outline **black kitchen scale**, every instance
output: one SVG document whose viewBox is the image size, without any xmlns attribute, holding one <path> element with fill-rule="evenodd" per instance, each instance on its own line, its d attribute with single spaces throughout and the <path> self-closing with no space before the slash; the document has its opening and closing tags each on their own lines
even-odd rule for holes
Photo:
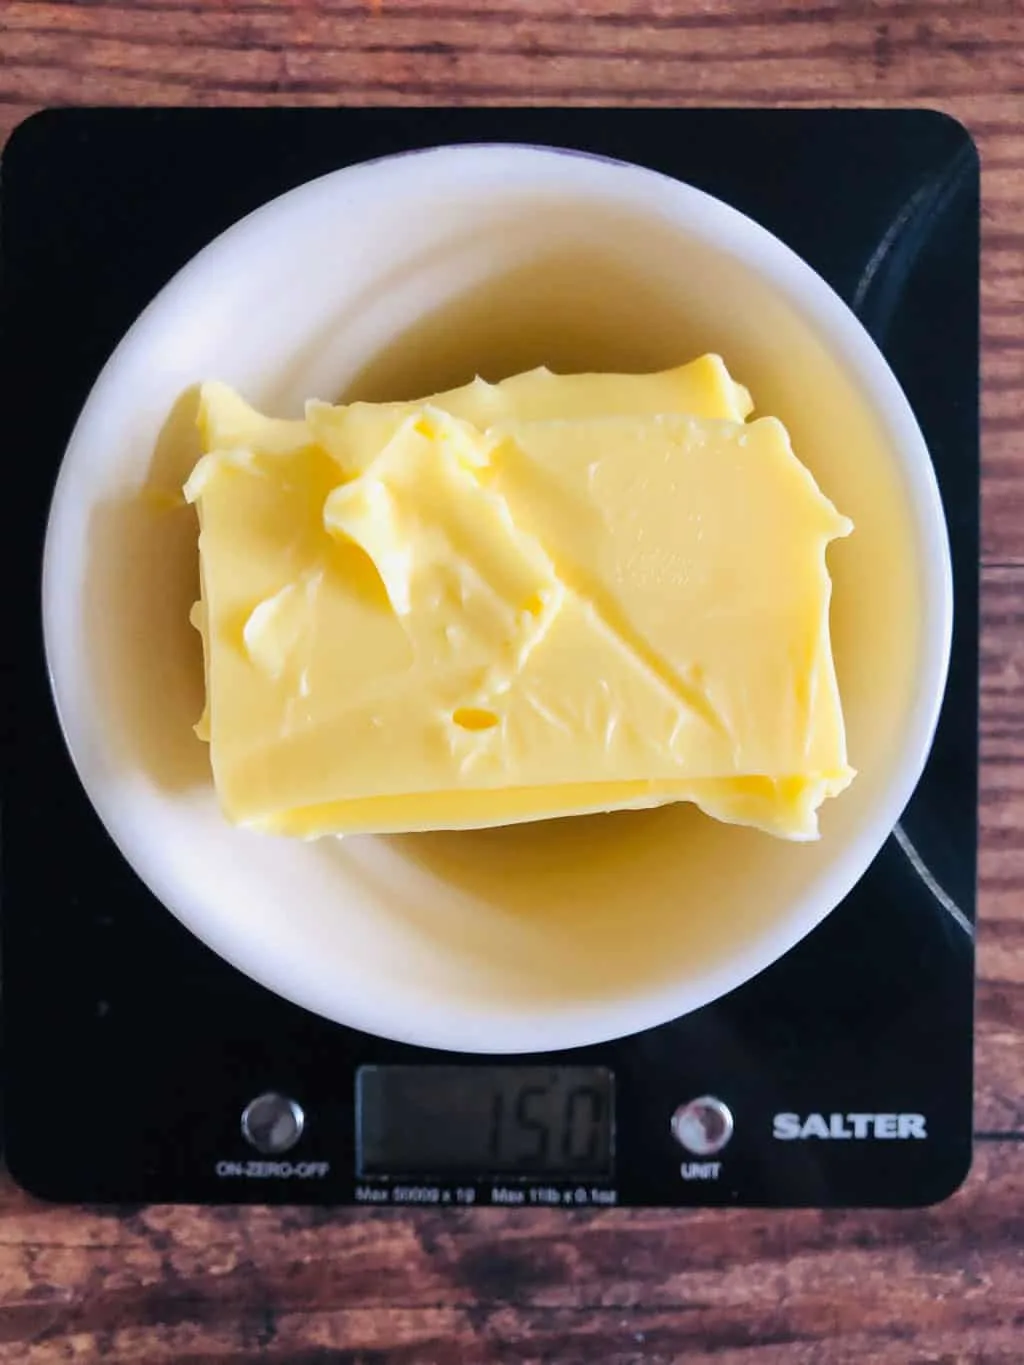
<svg viewBox="0 0 1024 1365">
<path fill-rule="evenodd" d="M 973 945 L 976 845 L 978 597 L 978 165 L 971 139 L 955 121 L 921 111 L 413 110 L 67 111 L 32 118 L 9 143 L 2 164 L 7 574 L 7 760 L 3 873 L 5 1156 L 16 1179 L 38 1195 L 70 1201 L 229 1201 L 465 1205 L 918 1205 L 946 1197 L 965 1177 L 971 1155 Z M 953 663 L 938 735 L 924 779 L 896 831 L 847 901 L 777 965 L 713 1005 L 642 1035 L 562 1054 L 491 1058 L 432 1053 L 339 1028 L 275 997 L 215 957 L 150 896 L 106 836 L 71 770 L 51 705 L 41 645 L 38 573 L 48 502 L 67 437 L 101 365 L 143 306 L 193 253 L 242 214 L 302 181 L 340 166 L 411 148 L 469 140 L 562 145 L 648 165 L 705 189 L 751 215 L 791 245 L 851 303 L 888 357 L 917 414 L 936 464 L 952 540 L 956 609 Z"/>
</svg>

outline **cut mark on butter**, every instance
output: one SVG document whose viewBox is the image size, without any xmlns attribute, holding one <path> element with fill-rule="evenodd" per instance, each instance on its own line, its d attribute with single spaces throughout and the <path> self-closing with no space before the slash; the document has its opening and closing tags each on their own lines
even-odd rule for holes
<svg viewBox="0 0 1024 1365">
<path fill-rule="evenodd" d="M 686 712 L 732 742 L 733 738 L 729 725 L 716 708 L 698 680 L 702 678 L 701 670 L 691 671 L 693 682 L 682 676 L 662 654 L 651 646 L 634 627 L 600 583 L 576 566 L 569 564 L 563 559 L 559 564 L 559 573 L 563 583 L 579 596 L 601 624 L 626 652 L 660 684 Z"/>
</svg>

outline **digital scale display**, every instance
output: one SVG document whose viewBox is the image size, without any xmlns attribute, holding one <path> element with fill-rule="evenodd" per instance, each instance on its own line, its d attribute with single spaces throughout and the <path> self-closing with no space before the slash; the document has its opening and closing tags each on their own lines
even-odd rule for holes
<svg viewBox="0 0 1024 1365">
<path fill-rule="evenodd" d="M 358 1170 L 361 1177 L 394 1177 L 611 1178 L 614 1153 L 614 1083 L 611 1071 L 598 1067 L 492 1066 L 393 1066 L 363 1066 L 356 1075 Z"/>
</svg>

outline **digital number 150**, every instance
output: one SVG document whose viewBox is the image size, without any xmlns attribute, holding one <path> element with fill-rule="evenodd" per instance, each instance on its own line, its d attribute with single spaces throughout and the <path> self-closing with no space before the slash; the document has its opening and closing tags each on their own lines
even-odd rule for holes
<svg viewBox="0 0 1024 1365">
<path fill-rule="evenodd" d="M 581 1085 L 566 1089 L 557 1086 L 527 1085 L 512 1091 L 497 1090 L 492 1098 L 488 1155 L 502 1163 L 543 1168 L 565 1167 L 569 1169 L 593 1165 L 601 1155 L 607 1119 L 605 1095 L 593 1086 Z"/>
</svg>

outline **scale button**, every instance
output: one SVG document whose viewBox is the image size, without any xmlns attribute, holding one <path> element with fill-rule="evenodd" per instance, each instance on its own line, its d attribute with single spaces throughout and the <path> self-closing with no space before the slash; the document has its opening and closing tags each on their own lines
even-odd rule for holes
<svg viewBox="0 0 1024 1365">
<path fill-rule="evenodd" d="M 733 1136 L 734 1122 L 731 1111 L 724 1102 L 713 1096 L 703 1096 L 678 1107 L 672 1115 L 671 1128 L 673 1136 L 679 1144 L 692 1154 L 699 1156 L 712 1155 L 722 1150 Z"/>
<path fill-rule="evenodd" d="M 267 1155 L 277 1155 L 290 1150 L 298 1141 L 302 1134 L 305 1120 L 303 1109 L 295 1100 L 270 1091 L 255 1098 L 246 1106 L 241 1118 L 241 1133 L 248 1143 L 260 1152 Z"/>
</svg>

